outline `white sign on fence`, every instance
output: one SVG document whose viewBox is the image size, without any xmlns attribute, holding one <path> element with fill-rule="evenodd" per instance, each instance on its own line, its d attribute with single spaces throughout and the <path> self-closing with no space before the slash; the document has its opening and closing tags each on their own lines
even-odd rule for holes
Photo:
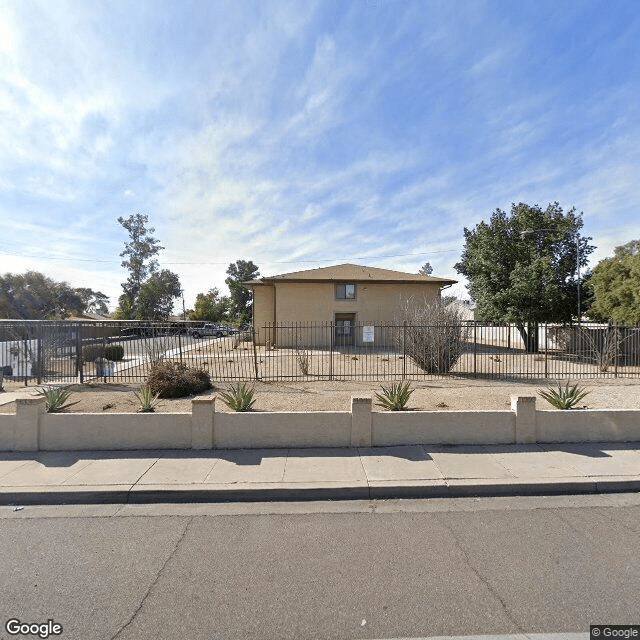
<svg viewBox="0 0 640 640">
<path fill-rule="evenodd" d="M 363 326 L 363 342 L 366 343 L 373 343 L 374 341 L 375 326 Z"/>
</svg>

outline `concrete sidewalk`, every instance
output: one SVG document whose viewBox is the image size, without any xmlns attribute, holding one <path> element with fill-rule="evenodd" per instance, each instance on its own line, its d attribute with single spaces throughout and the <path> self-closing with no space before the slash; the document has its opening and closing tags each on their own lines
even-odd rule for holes
<svg viewBox="0 0 640 640">
<path fill-rule="evenodd" d="M 0 453 L 0 505 L 57 504 L 303 500 L 532 495 L 640 491 L 640 443 L 587 443 L 583 444 L 475 446 L 414 446 L 330 449 L 261 449 L 252 450 Z"/>
</svg>

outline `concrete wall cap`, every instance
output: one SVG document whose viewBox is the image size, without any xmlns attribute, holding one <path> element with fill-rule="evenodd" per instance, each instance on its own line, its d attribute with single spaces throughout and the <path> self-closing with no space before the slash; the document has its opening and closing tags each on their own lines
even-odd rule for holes
<svg viewBox="0 0 640 640">
<path fill-rule="evenodd" d="M 512 401 L 516 401 L 520 403 L 531 403 L 536 401 L 536 396 L 525 396 L 511 395 L 511 399 Z"/>
<path fill-rule="evenodd" d="M 216 400 L 216 396 L 212 396 L 214 397 L 198 398 L 193 398 L 192 400 L 192 404 L 197 404 L 201 405 L 214 404 Z"/>
<path fill-rule="evenodd" d="M 352 396 L 351 399 L 352 403 L 368 403 L 372 402 L 372 397 L 370 396 Z"/>
<path fill-rule="evenodd" d="M 46 405 L 46 398 L 20 398 L 15 400 L 16 404 L 24 406 L 27 405 Z"/>
</svg>

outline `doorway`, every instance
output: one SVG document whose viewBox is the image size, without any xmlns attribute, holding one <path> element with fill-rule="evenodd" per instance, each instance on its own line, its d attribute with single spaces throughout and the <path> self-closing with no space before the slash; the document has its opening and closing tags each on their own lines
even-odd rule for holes
<svg viewBox="0 0 640 640">
<path fill-rule="evenodd" d="M 355 313 L 335 313 L 334 345 L 338 347 L 343 346 L 352 346 L 354 342 Z"/>
</svg>

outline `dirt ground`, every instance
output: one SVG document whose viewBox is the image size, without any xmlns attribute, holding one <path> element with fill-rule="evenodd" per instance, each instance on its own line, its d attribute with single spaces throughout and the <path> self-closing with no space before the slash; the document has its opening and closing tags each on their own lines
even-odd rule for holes
<svg viewBox="0 0 640 640">
<path fill-rule="evenodd" d="M 510 395 L 537 395 L 538 389 L 544 386 L 539 383 L 484 380 L 447 379 L 410 383 L 415 390 L 410 399 L 408 407 L 413 410 L 502 410 L 510 409 Z M 371 396 L 382 389 L 380 382 L 341 381 L 315 381 L 311 382 L 258 382 L 251 384 L 255 390 L 255 411 L 345 411 L 349 409 L 351 396 Z M 139 404 L 133 393 L 140 385 L 108 384 L 69 385 L 71 392 L 68 411 L 77 412 L 129 413 L 138 411 Z M 636 378 L 579 380 L 579 385 L 591 391 L 581 403 L 581 407 L 592 409 L 640 409 L 640 379 Z M 156 412 L 191 412 L 191 398 L 171 400 L 159 400 Z M 23 384 L 5 380 L 4 389 L 9 392 L 24 388 Z M 0 413 L 14 413 L 15 402 L 0 405 Z M 227 389 L 229 385 L 219 385 L 214 390 L 199 397 L 215 395 Z M 538 409 L 553 409 L 544 399 L 538 397 Z M 216 411 L 230 411 L 220 399 L 216 403 Z M 3 403 L 3 393 L 0 391 L 0 403 Z M 28 387 L 36 395 L 36 387 Z"/>
</svg>

